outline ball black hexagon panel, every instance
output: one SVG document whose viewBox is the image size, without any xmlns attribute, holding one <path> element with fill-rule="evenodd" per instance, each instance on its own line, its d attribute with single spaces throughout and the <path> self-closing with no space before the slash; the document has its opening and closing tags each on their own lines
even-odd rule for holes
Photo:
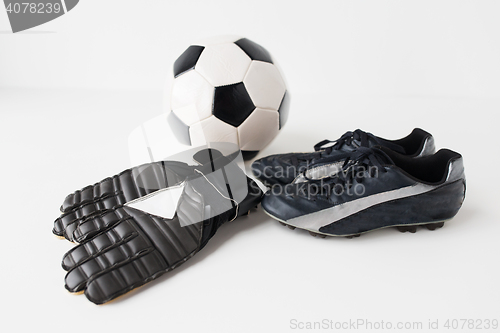
<svg viewBox="0 0 500 333">
<path fill-rule="evenodd" d="M 264 48 L 258 44 L 246 38 L 242 38 L 234 43 L 239 46 L 252 60 L 256 60 L 271 63 L 273 63 L 270 53 Z"/>
<path fill-rule="evenodd" d="M 212 112 L 215 117 L 235 127 L 237 127 L 251 114 L 255 107 L 243 83 L 241 82 L 235 84 L 217 87 L 215 88 L 213 108 Z"/>
<path fill-rule="evenodd" d="M 189 70 L 194 69 L 195 65 L 204 49 L 204 47 L 196 45 L 191 45 L 180 55 L 174 63 L 174 77 L 178 77 L 181 74 Z"/>
<path fill-rule="evenodd" d="M 279 114 L 279 128 L 281 129 L 285 124 L 288 118 L 290 103 L 290 92 L 286 91 L 280 104 L 280 106 L 278 110 Z"/>
</svg>

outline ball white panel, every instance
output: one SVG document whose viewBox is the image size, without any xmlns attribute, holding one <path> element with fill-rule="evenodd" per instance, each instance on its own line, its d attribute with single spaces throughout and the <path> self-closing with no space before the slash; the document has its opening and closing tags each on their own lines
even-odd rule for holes
<svg viewBox="0 0 500 333">
<path fill-rule="evenodd" d="M 281 77 L 285 85 L 286 88 L 287 86 L 287 91 L 288 89 L 289 91 L 290 87 L 287 80 L 286 75 L 285 77 L 284 72 L 279 62 L 271 55 L 271 57 L 273 61 L 274 66 L 275 66 L 280 74 Z"/>
<path fill-rule="evenodd" d="M 224 122 L 213 116 L 192 125 L 189 130 L 191 139 L 192 146 L 198 146 L 207 144 L 211 142 L 227 142 L 231 143 L 238 144 L 238 134 L 236 128 Z"/>
<path fill-rule="evenodd" d="M 185 124 L 189 126 L 211 116 L 214 90 L 214 87 L 205 80 L 200 74 L 193 70 L 181 75 L 174 80 L 171 97 L 171 109 Z"/>
<path fill-rule="evenodd" d="M 277 68 L 272 64 L 266 62 L 256 61 L 252 61 L 248 71 L 243 81 L 248 92 L 253 102 L 256 107 L 277 110 L 286 90 L 286 87 L 283 79 Z"/>
<path fill-rule="evenodd" d="M 234 43 L 225 43 L 206 46 L 196 64 L 195 69 L 198 72 L 211 84 L 215 87 L 225 85 L 234 84 L 242 81 L 251 63 L 251 59 Z"/>
<path fill-rule="evenodd" d="M 260 150 L 270 143 L 274 137 L 279 133 L 279 114 L 277 111 L 267 110 L 256 108 L 252 113 L 238 128 L 238 134 L 241 150 Z"/>
</svg>

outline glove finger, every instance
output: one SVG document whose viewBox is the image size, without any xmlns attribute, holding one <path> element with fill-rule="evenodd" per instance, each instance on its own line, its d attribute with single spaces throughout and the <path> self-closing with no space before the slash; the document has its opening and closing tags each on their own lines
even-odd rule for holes
<svg viewBox="0 0 500 333">
<path fill-rule="evenodd" d="M 100 256 L 105 255 L 110 251 L 117 248 L 128 241 L 135 239 L 137 237 L 138 233 L 134 225 L 131 224 L 129 220 L 124 220 L 124 221 L 112 228 L 107 230 L 84 242 L 76 246 L 65 254 L 63 257 L 62 264 L 63 269 L 69 271 L 79 266 Z M 133 249 L 139 251 L 143 249 L 134 244 Z M 126 248 L 126 255 L 131 255 L 134 253 L 129 253 L 130 249 Z M 142 243 L 147 244 L 143 247 L 148 247 L 148 242 Z"/>
<path fill-rule="evenodd" d="M 112 198 L 108 198 L 106 201 L 98 203 L 93 202 L 85 204 L 77 209 L 64 213 L 58 218 L 54 222 L 53 233 L 59 236 L 63 236 L 69 240 L 73 241 L 72 231 L 77 227 L 79 223 L 85 219 L 96 215 L 103 212 L 107 209 L 114 207 L 118 203 Z"/>
<path fill-rule="evenodd" d="M 53 233 L 58 236 L 63 236 L 69 239 L 66 235 L 66 230 L 68 226 L 72 224 L 77 223 L 82 220 L 99 212 L 100 211 L 93 211 L 89 208 L 90 209 L 72 211 L 67 213 L 62 214 L 61 216 L 54 221 Z"/>
<path fill-rule="evenodd" d="M 87 186 L 67 196 L 64 201 L 60 208 L 61 212 L 67 212 L 92 202 L 94 202 L 102 199 L 116 194 L 115 188 L 115 184 L 113 182 L 113 178 L 106 178 L 100 182 L 93 185 Z"/>
<path fill-rule="evenodd" d="M 131 261 L 123 263 L 104 273 L 91 278 L 88 283 L 85 292 L 86 297 L 92 302 L 96 304 L 102 304 L 128 292 L 156 278 L 168 270 L 165 269 L 165 262 L 159 252 L 155 250 L 151 252 L 145 252 Z"/>
<path fill-rule="evenodd" d="M 66 289 L 72 292 L 77 292 L 83 290 L 90 278 L 103 274 L 122 264 L 124 264 L 139 256 L 143 255 L 154 250 L 150 242 L 139 234 L 133 225 L 128 221 L 124 221 L 115 227 L 97 236 L 90 240 L 79 245 L 67 253 L 63 258 L 62 265 L 64 269 L 68 271 L 65 279 Z"/>
<path fill-rule="evenodd" d="M 121 206 L 110 210 L 108 210 L 98 215 L 91 218 L 88 218 L 79 223 L 72 235 L 74 240 L 79 243 L 83 242 L 93 237 L 99 233 L 105 230 L 110 228 L 126 219 L 130 218 L 128 214 L 124 211 Z"/>
</svg>

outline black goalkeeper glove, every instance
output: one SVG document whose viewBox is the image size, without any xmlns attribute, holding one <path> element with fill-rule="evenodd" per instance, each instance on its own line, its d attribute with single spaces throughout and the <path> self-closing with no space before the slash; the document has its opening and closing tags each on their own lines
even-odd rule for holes
<svg viewBox="0 0 500 333">
<path fill-rule="evenodd" d="M 68 271 L 65 280 L 67 289 L 71 292 L 84 291 L 88 299 L 97 304 L 102 304 L 152 280 L 182 264 L 203 248 L 221 225 L 245 214 L 259 203 L 263 194 L 255 182 L 247 177 L 230 156 L 226 157 L 215 149 L 206 149 L 198 152 L 192 157 L 202 165 L 192 166 L 176 161 L 156 162 L 133 168 L 69 195 L 62 206 L 63 215 L 54 222 L 54 233 L 80 243 L 63 257 L 62 267 Z M 173 218 L 167 218 L 132 207 L 130 202 L 152 199 L 163 191 L 182 184 L 183 188 Z"/>
</svg>

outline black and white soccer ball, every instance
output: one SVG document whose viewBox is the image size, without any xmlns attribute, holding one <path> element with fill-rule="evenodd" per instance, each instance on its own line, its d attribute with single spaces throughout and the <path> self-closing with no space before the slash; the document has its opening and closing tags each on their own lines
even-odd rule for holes
<svg viewBox="0 0 500 333">
<path fill-rule="evenodd" d="M 251 158 L 272 141 L 286 123 L 289 110 L 290 95 L 287 89 L 283 75 L 277 67 L 273 58 L 265 48 L 246 38 L 234 37 L 218 37 L 207 42 L 190 45 L 175 62 L 173 68 L 174 79 L 171 94 L 168 122 L 178 140 L 182 143 L 195 146 L 203 145 L 212 142 L 230 142 L 238 145 L 247 159 Z"/>
</svg>

